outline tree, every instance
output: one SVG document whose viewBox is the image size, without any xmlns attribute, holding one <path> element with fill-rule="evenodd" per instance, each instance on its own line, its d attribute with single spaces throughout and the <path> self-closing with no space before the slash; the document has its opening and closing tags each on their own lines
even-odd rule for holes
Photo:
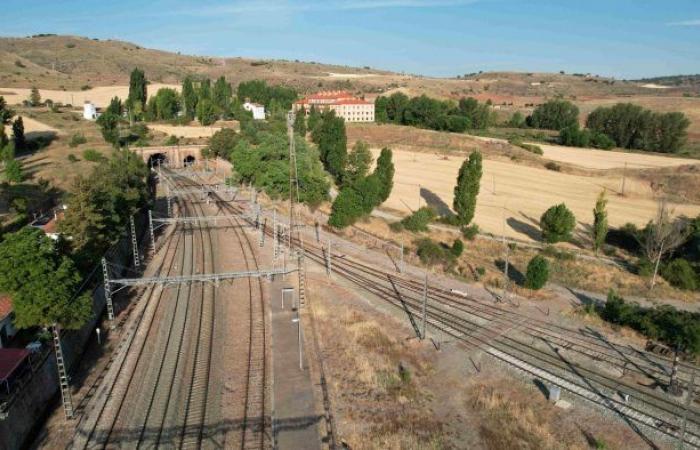
<svg viewBox="0 0 700 450">
<path fill-rule="evenodd" d="M 216 120 L 215 109 L 214 105 L 208 98 L 204 97 L 199 99 L 197 106 L 197 118 L 201 125 L 206 126 L 211 125 Z"/>
<path fill-rule="evenodd" d="M 239 140 L 239 136 L 233 129 L 227 128 L 223 128 L 212 135 L 210 139 L 209 148 L 210 152 L 215 156 L 223 157 L 227 157 L 235 147 Z"/>
<path fill-rule="evenodd" d="M 679 247 L 685 243 L 692 230 L 686 218 L 679 218 L 675 220 L 671 220 L 671 213 L 668 209 L 664 199 L 658 202 L 657 213 L 654 220 L 647 225 L 643 245 L 644 250 L 647 257 L 654 265 L 653 275 L 651 282 L 650 289 L 654 289 L 661 261 L 664 256 L 673 252 Z"/>
<path fill-rule="evenodd" d="M 201 81 L 199 86 L 198 93 L 199 101 L 205 100 L 211 100 L 212 95 L 211 90 L 211 82 L 208 78 Z"/>
<path fill-rule="evenodd" d="M 379 202 L 380 204 L 386 201 L 389 197 L 393 188 L 393 180 L 395 169 L 392 159 L 392 150 L 386 147 L 381 150 L 380 155 L 377 160 L 377 164 L 373 173 L 379 180 L 381 188 L 379 194 Z"/>
<path fill-rule="evenodd" d="M 224 76 L 220 76 L 214 84 L 212 92 L 212 102 L 218 113 L 221 114 L 228 111 L 232 95 L 232 89 L 230 84 L 226 80 Z"/>
<path fill-rule="evenodd" d="M 30 93 L 29 101 L 31 106 L 35 107 L 40 105 L 41 103 L 41 96 L 39 91 L 37 87 L 32 87 Z"/>
<path fill-rule="evenodd" d="M 608 231 L 607 207 L 607 200 L 605 195 L 605 191 L 601 191 L 597 199 L 595 207 L 593 211 L 593 227 L 592 232 L 593 236 L 593 248 L 596 256 L 605 242 Z"/>
<path fill-rule="evenodd" d="M 388 120 L 394 123 L 400 124 L 403 123 L 404 117 L 404 111 L 410 99 L 404 94 L 400 92 L 396 92 L 388 97 L 386 104 L 386 115 Z"/>
<path fill-rule="evenodd" d="M 336 228 L 344 228 L 354 223 L 357 219 L 363 215 L 363 208 L 362 204 L 363 200 L 361 194 L 349 186 L 342 188 L 333 203 L 331 209 L 331 213 L 329 217 L 328 224 Z"/>
<path fill-rule="evenodd" d="M 348 155 L 343 182 L 343 184 L 350 185 L 354 184 L 366 176 L 372 163 L 372 155 L 369 149 L 369 145 L 365 142 L 360 140 L 356 142 L 351 151 Z"/>
<path fill-rule="evenodd" d="M 524 128 L 526 125 L 526 119 L 524 115 L 520 112 L 516 111 L 506 123 L 507 127 L 518 128 Z"/>
<path fill-rule="evenodd" d="M 525 287 L 532 290 L 539 290 L 546 285 L 549 275 L 549 266 L 547 261 L 542 255 L 535 255 L 530 261 L 527 266 L 525 282 Z"/>
<path fill-rule="evenodd" d="M 106 112 L 97 119 L 97 124 L 100 125 L 102 135 L 105 141 L 112 144 L 113 146 L 118 147 L 120 142 L 119 129 L 119 125 L 121 120 L 120 116 L 113 113 L 108 113 Z"/>
<path fill-rule="evenodd" d="M 13 134 L 13 138 L 15 149 L 21 151 L 25 149 L 27 144 L 24 131 L 23 119 L 20 115 L 13 123 L 12 128 Z"/>
<path fill-rule="evenodd" d="M 321 159 L 326 169 L 336 180 L 339 183 L 342 179 L 347 157 L 347 142 L 344 119 L 336 116 L 332 110 L 323 114 L 317 140 Z"/>
<path fill-rule="evenodd" d="M 378 96 L 375 101 L 375 121 L 378 123 L 385 123 L 389 122 L 388 114 L 387 113 L 387 109 L 388 99 L 382 96 Z"/>
<path fill-rule="evenodd" d="M 14 111 L 7 107 L 7 104 L 3 96 L 0 96 L 0 125 L 6 125 L 10 123 L 11 119 L 14 115 Z"/>
<path fill-rule="evenodd" d="M 19 183 L 23 181 L 24 177 L 23 173 L 22 164 L 19 160 L 13 158 L 5 163 L 5 177 L 8 182 L 13 183 Z"/>
<path fill-rule="evenodd" d="M 473 151 L 467 160 L 465 160 L 460 168 L 454 192 L 453 208 L 457 214 L 458 222 L 460 226 L 467 226 L 473 219 L 475 212 L 477 197 L 479 192 L 482 173 L 482 157 L 481 153 L 477 151 Z"/>
<path fill-rule="evenodd" d="M 458 238 L 456 239 L 455 239 L 451 248 L 451 251 L 453 255 L 457 258 L 459 258 L 462 254 L 464 249 L 464 245 L 462 240 Z"/>
<path fill-rule="evenodd" d="M 81 277 L 70 259 L 56 251 L 53 243 L 39 228 L 25 227 L 18 232 L 8 234 L 0 245 L 0 290 L 9 294 L 13 300 L 13 307 L 16 315 L 14 323 L 20 328 L 27 328 L 35 326 L 50 327 L 59 326 L 70 329 L 77 329 L 84 325 L 92 314 L 91 300 L 88 294 L 76 296 Z"/>
<path fill-rule="evenodd" d="M 110 101 L 110 103 L 104 112 L 104 114 L 113 114 L 119 117 L 122 117 L 124 110 L 122 102 L 119 97 L 115 96 Z"/>
<path fill-rule="evenodd" d="M 130 75 L 129 90 L 127 104 L 130 110 L 136 108 L 140 111 L 144 111 L 145 109 L 147 98 L 147 82 L 144 71 L 134 67 Z"/>
<path fill-rule="evenodd" d="M 537 106 L 530 117 L 528 117 L 528 125 L 534 128 L 540 128 L 545 129 L 558 130 L 578 124 L 578 118 L 579 110 L 577 106 L 570 102 L 565 100 L 550 100 L 543 104 Z"/>
<path fill-rule="evenodd" d="M 192 81 L 190 77 L 186 77 L 183 82 L 182 90 L 183 106 L 184 111 L 185 115 L 189 120 L 193 120 L 195 116 L 198 99 L 197 93 L 195 92 Z"/>
<path fill-rule="evenodd" d="M 569 240 L 576 223 L 574 214 L 563 203 L 551 207 L 541 216 L 540 223 L 543 239 L 549 243 L 554 243 Z"/>
<path fill-rule="evenodd" d="M 175 118 L 180 109 L 179 102 L 179 94 L 174 89 L 166 88 L 160 88 L 154 98 L 155 111 L 149 111 L 156 119 L 163 120 L 170 120 Z M 151 101 L 149 101 L 149 108 L 150 110 Z"/>
<path fill-rule="evenodd" d="M 698 289 L 698 283 L 695 271 L 690 263 L 685 259 L 681 258 L 677 258 L 664 266 L 661 270 L 661 275 L 672 285 L 678 288 L 692 291 Z"/>
<path fill-rule="evenodd" d="M 305 137 L 307 132 L 306 121 L 306 113 L 303 107 L 298 111 L 296 112 L 293 127 L 295 132 L 300 136 Z"/>
<path fill-rule="evenodd" d="M 310 109 L 309 114 L 307 126 L 308 131 L 312 132 L 313 133 L 319 123 L 321 119 L 320 115 L 316 108 L 315 109 L 315 105 L 312 105 Z"/>
<path fill-rule="evenodd" d="M 700 354 L 700 317 L 687 312 L 680 313 L 674 308 L 666 305 L 656 309 L 657 322 L 660 333 L 659 339 L 670 347 L 674 352 L 674 358 L 669 383 L 669 391 L 674 395 L 681 395 L 682 391 L 678 378 L 678 368 L 680 361 L 680 354 L 683 353 L 694 355 Z"/>
</svg>

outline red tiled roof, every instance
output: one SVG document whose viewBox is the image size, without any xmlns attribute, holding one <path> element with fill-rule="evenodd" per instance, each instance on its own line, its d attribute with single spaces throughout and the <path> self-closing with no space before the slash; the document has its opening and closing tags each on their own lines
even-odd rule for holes
<svg viewBox="0 0 700 450">
<path fill-rule="evenodd" d="M 10 297 L 6 295 L 0 295 L 0 320 L 6 318 L 13 310 L 12 301 Z"/>
</svg>

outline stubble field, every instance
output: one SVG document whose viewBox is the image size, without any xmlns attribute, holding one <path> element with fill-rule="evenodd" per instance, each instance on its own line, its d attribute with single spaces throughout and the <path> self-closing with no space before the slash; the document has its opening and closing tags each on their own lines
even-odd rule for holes
<svg viewBox="0 0 700 450">
<path fill-rule="evenodd" d="M 640 181 L 628 179 L 625 188 L 626 196 L 620 196 L 621 178 L 616 175 L 584 176 L 563 173 L 501 161 L 487 160 L 483 162 L 483 175 L 477 203 L 475 221 L 484 232 L 525 240 L 539 240 L 539 217 L 551 206 L 564 202 L 577 218 L 577 232 L 584 233 L 589 229 L 596 197 L 605 189 L 608 194 L 609 225 L 621 226 L 629 222 L 642 226 L 655 216 L 657 208 L 657 202 L 650 187 Z M 406 214 L 428 203 L 443 211 L 452 206 L 453 191 L 459 168 L 463 161 L 463 157 L 405 151 L 394 149 L 394 162 L 396 166 L 395 183 L 391 196 L 383 206 Z M 700 205 L 688 204 L 669 204 L 676 215 L 694 216 L 700 215 Z M 379 149 L 372 149 L 374 157 L 378 157 Z"/>
</svg>

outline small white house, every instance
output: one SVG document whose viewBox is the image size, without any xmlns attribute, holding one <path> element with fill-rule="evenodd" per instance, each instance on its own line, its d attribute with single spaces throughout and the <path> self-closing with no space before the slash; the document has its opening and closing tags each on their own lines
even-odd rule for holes
<svg viewBox="0 0 700 450">
<path fill-rule="evenodd" d="M 242 107 L 247 111 L 252 112 L 254 120 L 264 120 L 266 116 L 265 115 L 265 109 L 264 105 L 256 104 L 258 103 L 245 102 Z"/>
<path fill-rule="evenodd" d="M 89 102 L 85 102 L 84 105 L 83 117 L 87 120 L 96 120 L 99 116 L 100 115 L 98 111 L 98 110 L 93 103 Z"/>
</svg>

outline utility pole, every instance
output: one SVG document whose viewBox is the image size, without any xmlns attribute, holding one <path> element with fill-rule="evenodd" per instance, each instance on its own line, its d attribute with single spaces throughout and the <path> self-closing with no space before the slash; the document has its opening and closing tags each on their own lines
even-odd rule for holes
<svg viewBox="0 0 700 450">
<path fill-rule="evenodd" d="M 112 321 L 114 318 L 114 313 L 111 293 L 111 289 L 108 269 L 107 260 L 103 256 L 102 261 L 103 270 L 104 292 L 105 296 L 108 315 L 108 320 Z"/>
<path fill-rule="evenodd" d="M 297 165 L 295 139 L 293 126 L 295 119 L 295 114 L 293 110 L 288 112 L 287 119 L 287 127 L 289 142 L 289 228 L 289 244 L 288 246 L 291 253 L 293 246 L 293 232 L 296 228 L 295 217 L 295 203 L 299 202 L 298 170 Z M 299 238 L 301 241 L 301 237 L 299 233 Z"/>
<path fill-rule="evenodd" d="M 58 324 L 54 323 L 52 327 L 52 331 L 54 343 L 54 348 L 56 356 L 58 373 L 59 373 L 59 380 L 61 391 L 63 408 L 66 419 L 74 419 L 74 408 L 68 375 L 61 344 L 60 337 L 60 330 Z"/>
<path fill-rule="evenodd" d="M 152 211 L 150 210 L 148 211 L 149 229 L 151 241 L 151 245 L 153 253 L 155 257 L 156 249 L 153 222 L 152 215 Z"/>
<path fill-rule="evenodd" d="M 133 214 L 130 218 L 130 228 L 132 244 L 132 249 L 134 266 L 138 269 L 140 266 L 140 258 L 138 250 L 138 242 L 137 238 L 134 217 Z"/>
<path fill-rule="evenodd" d="M 423 297 L 422 310 L 421 334 L 421 340 L 424 340 L 426 336 L 426 314 L 427 308 L 428 286 L 428 275 L 426 271 L 424 281 Z"/>
<path fill-rule="evenodd" d="M 679 446 L 680 450 L 684 450 L 684 440 L 686 431 L 687 423 L 687 416 L 691 401 L 693 397 L 694 385 L 695 381 L 696 369 L 694 365 L 693 366 L 692 373 L 684 406 L 682 424 L 681 431 L 679 437 Z"/>
<path fill-rule="evenodd" d="M 505 231 L 506 217 L 505 219 L 506 211 L 506 203 L 504 203 L 503 212 L 503 219 L 502 227 L 503 225 L 502 233 L 502 237 L 504 248 L 505 255 L 504 268 L 504 291 L 503 296 L 505 300 L 508 296 L 509 276 L 509 248 L 506 239 L 505 235 Z"/>
<path fill-rule="evenodd" d="M 625 197 L 625 190 L 626 178 L 627 166 L 627 162 L 624 163 L 622 182 L 621 183 L 621 196 Z"/>
<path fill-rule="evenodd" d="M 404 247 L 403 240 L 400 245 L 400 258 L 399 269 L 399 273 L 403 273 L 404 269 Z"/>
<path fill-rule="evenodd" d="M 331 252 L 331 240 L 329 237 L 328 241 L 327 252 L 327 265 L 326 263 L 327 273 L 328 277 L 330 277 L 332 273 Z"/>
</svg>

